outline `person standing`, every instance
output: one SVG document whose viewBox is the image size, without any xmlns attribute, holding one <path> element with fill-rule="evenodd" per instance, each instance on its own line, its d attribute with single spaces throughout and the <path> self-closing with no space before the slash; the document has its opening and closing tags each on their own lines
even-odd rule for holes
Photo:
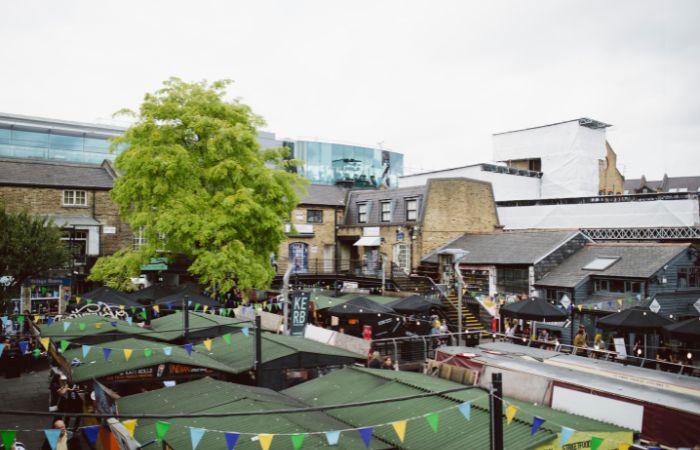
<svg viewBox="0 0 700 450">
<path fill-rule="evenodd" d="M 585 329 L 582 328 L 584 327 L 580 327 L 574 339 L 575 354 L 579 356 L 586 356 L 587 352 L 586 349 L 587 347 Z"/>
<path fill-rule="evenodd" d="M 378 369 L 382 368 L 382 363 L 380 354 L 377 350 L 372 353 L 372 357 L 368 365 L 369 368 Z"/>
</svg>

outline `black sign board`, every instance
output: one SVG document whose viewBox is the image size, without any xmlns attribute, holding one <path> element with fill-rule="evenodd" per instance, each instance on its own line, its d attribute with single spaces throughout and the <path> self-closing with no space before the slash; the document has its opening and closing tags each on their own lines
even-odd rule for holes
<svg viewBox="0 0 700 450">
<path fill-rule="evenodd" d="M 310 295 L 308 292 L 296 291 L 292 293 L 291 329 L 290 334 L 293 336 L 303 336 L 305 327 L 307 322 L 309 307 Z"/>
</svg>

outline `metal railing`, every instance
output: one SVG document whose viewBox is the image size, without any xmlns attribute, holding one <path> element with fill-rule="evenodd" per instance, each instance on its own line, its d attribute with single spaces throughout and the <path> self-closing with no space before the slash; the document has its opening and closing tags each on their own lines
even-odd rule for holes
<svg viewBox="0 0 700 450">
<path fill-rule="evenodd" d="M 443 334 L 418 335 L 393 338 L 378 339 L 372 341 L 371 347 L 373 351 L 378 351 L 382 357 L 389 356 L 397 363 L 411 363 L 422 362 L 428 359 L 434 359 L 435 354 L 435 350 L 444 345 L 457 345 L 458 339 L 457 333 L 448 332 Z M 466 331 L 462 333 L 462 340 L 466 346 L 475 346 L 479 344 L 479 340 L 482 332 L 478 331 Z"/>
<path fill-rule="evenodd" d="M 309 258 L 303 261 L 300 260 L 291 262 L 287 259 L 281 259 L 272 263 L 276 270 L 277 275 L 283 275 L 290 264 L 293 264 L 292 275 L 348 275 L 373 278 L 382 278 L 382 265 L 381 258 L 377 261 L 336 259 L 314 258 Z M 391 276 L 390 270 L 387 270 L 386 276 Z"/>
<path fill-rule="evenodd" d="M 680 362 L 663 361 L 631 354 L 620 355 L 619 352 L 596 347 L 582 347 L 569 344 L 564 344 L 555 339 L 544 341 L 521 335 L 516 335 L 510 336 L 503 333 L 488 333 L 494 341 L 499 340 L 503 342 L 509 342 L 525 346 L 538 347 L 541 349 L 614 362 L 622 364 L 647 368 L 678 374 L 682 374 L 700 376 L 700 366 L 693 363 L 693 358 L 685 358 L 686 363 Z"/>
</svg>

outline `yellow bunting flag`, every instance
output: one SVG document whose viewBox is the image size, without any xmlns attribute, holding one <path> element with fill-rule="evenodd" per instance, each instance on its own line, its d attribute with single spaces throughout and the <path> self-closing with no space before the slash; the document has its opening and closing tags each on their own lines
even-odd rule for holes
<svg viewBox="0 0 700 450">
<path fill-rule="evenodd" d="M 206 305 L 204 305 L 203 310 L 204 313 L 206 313 L 208 309 L 208 306 Z"/>
<path fill-rule="evenodd" d="M 159 309 L 159 305 L 155 305 L 154 304 L 153 309 L 156 313 L 160 313 Z"/>
<path fill-rule="evenodd" d="M 271 434 L 258 434 L 259 441 L 260 445 L 263 450 L 269 450 L 271 443 L 273 439 L 273 435 Z"/>
<path fill-rule="evenodd" d="M 203 341 L 204 346 L 205 346 L 208 351 L 211 351 L 212 346 L 212 342 L 211 339 L 207 339 Z"/>
<path fill-rule="evenodd" d="M 624 443 L 620 443 L 618 447 L 618 450 L 629 450 L 631 446 L 630 444 Z"/>
<path fill-rule="evenodd" d="M 34 322 L 38 322 L 40 320 L 40 316 L 38 315 L 34 315 Z"/>
<path fill-rule="evenodd" d="M 133 351 L 132 349 L 123 349 L 124 356 L 126 361 L 130 361 L 129 360 L 132 355 Z"/>
<path fill-rule="evenodd" d="M 507 424 L 509 425 L 512 421 L 516 414 L 518 410 L 517 406 L 512 405 L 508 405 L 506 409 L 506 414 Z"/>
<path fill-rule="evenodd" d="M 48 350 L 49 342 L 50 342 L 50 338 L 48 337 L 44 337 L 46 338 L 41 338 L 40 341 L 45 350 L 49 351 Z"/>
<path fill-rule="evenodd" d="M 579 312 L 582 312 L 583 305 L 579 304 L 580 305 L 577 305 Z"/>
<path fill-rule="evenodd" d="M 404 441 L 407 421 L 405 420 L 401 420 L 403 421 L 398 421 L 391 424 L 400 440 L 403 444 Z"/>
<path fill-rule="evenodd" d="M 125 305 L 119 305 L 119 309 L 122 311 L 126 310 L 125 309 Z"/>
<path fill-rule="evenodd" d="M 619 306 L 620 305 L 621 306 L 623 302 L 622 299 L 618 299 L 617 301 Z"/>
<path fill-rule="evenodd" d="M 131 420 L 126 420 L 122 422 L 122 424 L 127 430 L 131 438 L 132 437 L 133 439 L 135 429 L 137 424 L 137 420 L 135 419 L 129 419 Z"/>
<path fill-rule="evenodd" d="M 76 297 L 75 300 L 76 298 L 76 303 L 79 304 L 80 304 L 81 300 L 81 297 Z"/>
<path fill-rule="evenodd" d="M 103 324 L 99 322 L 97 323 L 95 323 L 95 327 L 96 329 L 100 329 L 101 328 Z"/>
</svg>

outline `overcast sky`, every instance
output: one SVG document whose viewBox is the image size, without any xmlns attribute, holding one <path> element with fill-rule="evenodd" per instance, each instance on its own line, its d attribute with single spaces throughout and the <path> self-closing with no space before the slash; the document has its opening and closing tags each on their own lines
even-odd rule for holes
<svg viewBox="0 0 700 450">
<path fill-rule="evenodd" d="M 264 0 L 246 1 L 95 1 L 27 0 L 0 2 L 0 111 L 88 122 L 102 121 L 122 107 L 137 108 L 145 92 L 155 91 L 170 75 L 190 80 L 235 79 L 229 94 L 240 98 L 268 121 L 267 129 L 282 137 L 318 139 L 388 148 L 405 154 L 405 173 L 492 160 L 491 134 L 586 116 L 612 124 L 607 138 L 619 156 L 619 167 L 627 178 L 700 175 L 700 1 L 467 1 L 332 1 Z"/>
</svg>

